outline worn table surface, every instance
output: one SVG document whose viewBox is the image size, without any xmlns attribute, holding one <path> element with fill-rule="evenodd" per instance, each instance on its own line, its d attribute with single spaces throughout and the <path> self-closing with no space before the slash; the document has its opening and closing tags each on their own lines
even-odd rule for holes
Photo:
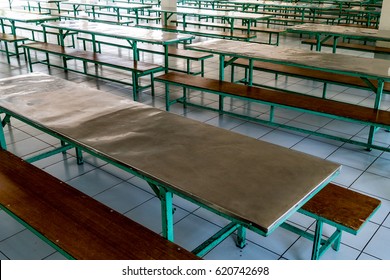
<svg viewBox="0 0 390 280">
<path fill-rule="evenodd" d="M 45 23 L 44 26 L 49 27 L 65 30 L 69 30 L 92 34 L 106 36 L 116 38 L 133 40 L 147 42 L 152 43 L 165 44 L 169 44 L 184 41 L 190 40 L 194 38 L 194 36 L 186 34 L 179 34 L 157 30 L 144 29 L 142 28 L 108 24 L 95 22 L 84 21 L 78 20 L 72 21 L 64 21 Z"/>
<path fill-rule="evenodd" d="M 297 25 L 286 28 L 287 32 L 290 32 L 306 34 L 318 34 L 327 35 L 340 36 L 349 38 L 353 38 L 369 40 L 373 40 L 390 41 L 390 30 L 381 30 L 369 28 L 365 28 L 342 26 L 322 24 L 317 24 L 307 23 L 305 24 Z"/>
<path fill-rule="evenodd" d="M 229 216 L 249 224 L 267 233 L 274 229 L 338 173 L 339 165 L 328 161 L 202 123 L 173 114 L 108 93 L 83 87 L 67 81 L 42 74 L 34 73 L 0 80 L 0 110 L 9 112 L 65 138 L 70 142 L 89 150 L 114 163 L 131 169 L 173 190 Z"/>
<path fill-rule="evenodd" d="M 211 40 L 192 44 L 185 47 L 189 49 L 224 55 L 229 56 L 247 58 L 264 61 L 313 69 L 355 76 L 364 77 L 372 79 L 376 79 L 380 78 L 390 82 L 390 60 L 374 58 L 354 57 L 348 55 L 338 54 L 322 53 L 294 48 L 286 48 L 278 46 L 274 46 L 262 45 L 249 42 L 244 42 L 224 40 Z"/>
</svg>

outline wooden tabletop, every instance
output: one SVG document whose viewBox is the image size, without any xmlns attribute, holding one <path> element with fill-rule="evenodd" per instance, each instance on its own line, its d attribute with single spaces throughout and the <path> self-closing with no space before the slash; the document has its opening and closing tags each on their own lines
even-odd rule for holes
<svg viewBox="0 0 390 280">
<path fill-rule="evenodd" d="M 83 87 L 77 84 L 47 75 L 34 73 L 0 80 L 0 110 L 9 112 L 41 127 L 55 135 L 60 135 L 68 141 L 96 154 L 112 163 L 133 170 L 140 176 L 144 176 L 174 192 L 203 204 L 261 231 L 266 235 L 270 233 L 314 195 L 338 173 L 340 165 L 299 152 L 258 140 L 167 112 L 108 93 Z"/>
</svg>

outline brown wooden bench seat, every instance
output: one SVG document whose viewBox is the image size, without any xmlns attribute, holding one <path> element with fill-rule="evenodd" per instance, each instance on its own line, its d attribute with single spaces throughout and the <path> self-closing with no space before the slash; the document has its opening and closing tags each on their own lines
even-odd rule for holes
<svg viewBox="0 0 390 280">
<path fill-rule="evenodd" d="M 256 32 L 265 33 L 269 34 L 269 37 L 268 44 L 271 44 L 279 45 L 279 40 L 280 34 L 285 32 L 285 29 L 281 29 L 265 27 L 261 26 L 252 26 L 250 29 L 251 31 Z M 202 26 L 215 28 L 219 28 L 224 30 L 230 30 L 230 24 L 203 21 L 187 20 L 186 21 L 186 25 Z M 245 31 L 249 28 L 247 26 L 239 25 L 235 25 L 234 28 L 241 31 Z M 176 24 L 176 25 L 180 24 L 182 25 L 183 24 L 183 20 L 172 20 L 171 22 Z M 272 35 L 276 35 L 276 42 L 272 43 Z"/>
<path fill-rule="evenodd" d="M 27 162 L 4 150 L 0 149 L 0 206 L 8 213 L 30 229 L 49 244 L 69 258 L 96 260 L 124 260 L 128 259 L 149 260 L 162 260 L 167 259 L 184 260 L 193 260 L 198 259 L 195 255 L 108 207 Z"/>
<path fill-rule="evenodd" d="M 173 46 L 168 46 L 168 56 L 187 60 L 186 61 L 186 70 L 179 69 L 175 68 L 168 68 L 171 70 L 182 72 L 195 75 L 199 74 L 204 77 L 204 61 L 209 58 L 213 57 L 213 55 L 201 52 L 189 50 L 181 49 L 177 47 Z M 123 40 L 116 39 L 112 38 L 108 38 L 103 36 L 95 36 L 95 42 L 98 46 L 99 52 L 101 51 L 101 44 L 113 46 L 121 48 L 132 49 L 132 46 Z M 165 54 L 164 47 L 157 45 L 139 42 L 137 45 L 137 51 L 142 52 L 151 53 L 163 55 Z M 78 39 L 82 40 L 84 50 L 86 50 L 86 42 L 92 42 L 91 36 L 80 34 L 78 37 Z M 191 70 L 191 66 L 190 61 L 200 61 L 200 71 L 196 72 Z"/>
<path fill-rule="evenodd" d="M 180 86 L 180 87 L 218 94 L 220 97 L 219 109 L 205 108 L 232 115 L 266 124 L 298 130 L 303 132 L 338 140 L 363 146 L 369 149 L 373 148 L 381 150 L 389 150 L 387 146 L 380 146 L 373 143 L 373 134 L 369 136 L 367 142 L 362 142 L 321 133 L 314 131 L 298 128 L 275 122 L 273 117 L 274 107 L 286 108 L 328 117 L 365 124 L 374 127 L 390 128 L 390 111 L 377 110 L 362 106 L 300 94 L 295 94 L 281 90 L 274 90 L 258 87 L 250 86 L 196 76 L 191 77 L 186 74 L 178 73 L 168 73 L 168 74 L 157 76 L 155 80 L 166 84 L 166 110 L 169 111 L 171 105 L 178 102 L 191 105 L 205 107 L 201 105 L 190 103 L 187 99 L 186 92 L 183 90 L 183 96 L 171 101 L 170 98 L 169 85 Z M 234 112 L 224 110 L 223 105 L 223 97 L 230 97 L 252 102 L 262 103 L 270 106 L 270 115 L 269 120 L 259 119 L 241 115 Z"/>
<path fill-rule="evenodd" d="M 137 27 L 161 30 L 171 32 L 188 33 L 196 36 L 207 37 L 218 38 L 229 39 L 249 41 L 251 39 L 256 38 L 256 35 L 250 34 L 246 34 L 239 32 L 232 32 L 234 33 L 229 32 L 198 28 L 193 28 L 173 26 L 168 26 L 160 24 L 138 24 Z"/>
<path fill-rule="evenodd" d="M 357 235 L 362 228 L 369 220 L 376 211 L 380 207 L 381 201 L 377 199 L 331 183 L 327 185 L 305 204 L 302 207 L 299 212 L 316 219 L 316 229 L 314 235 L 306 235 L 306 232 L 302 232 L 289 224 L 283 224 L 282 227 L 302 235 L 303 236 L 314 240 L 312 255 L 312 259 L 318 259 L 333 243 L 333 247 L 336 251 L 339 250 L 342 232 L 346 232 Z M 324 222 L 336 228 L 335 232 L 326 240 L 322 239 L 322 228 Z"/>
<path fill-rule="evenodd" d="M 19 51 L 20 46 L 19 43 L 23 43 L 29 39 L 26 37 L 9 34 L 4 33 L 0 33 L 0 42 L 4 42 L 4 48 L 6 49 L 2 50 L 0 49 L 1 52 L 6 52 L 7 62 L 10 63 L 10 57 L 13 56 L 19 57 L 20 54 Z M 13 43 L 14 45 L 14 51 L 10 51 L 9 48 L 8 43 Z"/>
<path fill-rule="evenodd" d="M 258 61 L 254 61 L 253 66 L 253 70 L 263 71 L 278 74 L 324 82 L 323 95 L 324 99 L 326 96 L 326 87 L 327 83 L 329 83 L 368 89 L 368 85 L 360 78 L 346 75 L 331 73 L 319 70 L 315 70 L 292 66 L 277 64 L 266 62 Z M 235 81 L 234 72 L 234 67 L 238 67 L 249 68 L 249 62 L 247 59 L 239 58 L 231 64 L 232 69 L 231 74 L 232 72 L 231 81 L 233 82 Z M 384 85 L 384 91 L 390 92 L 390 83 L 385 82 Z M 377 80 L 369 80 L 373 85 L 377 86 Z M 247 80 L 245 76 L 244 81 Z"/>
<path fill-rule="evenodd" d="M 390 48 L 361 44 L 357 43 L 337 42 L 337 48 L 343 49 L 347 49 L 360 51 L 364 51 L 371 52 L 379 54 L 390 54 Z M 316 47 L 317 41 L 316 39 L 306 39 L 301 41 L 302 44 L 307 44 L 311 46 L 311 51 L 315 45 Z M 333 47 L 333 40 L 328 40 L 326 41 L 321 43 L 321 46 L 332 47 Z"/>
<path fill-rule="evenodd" d="M 32 65 L 36 63 L 41 63 L 46 64 L 49 66 L 55 66 L 68 70 L 81 73 L 92 76 L 115 81 L 121 83 L 126 83 L 121 81 L 88 73 L 86 63 L 92 63 L 124 70 L 132 72 L 132 78 L 133 96 L 134 100 L 138 100 L 138 91 L 145 87 L 139 86 L 139 79 L 141 76 L 150 75 L 152 94 L 154 94 L 153 76 L 155 72 L 163 71 L 164 69 L 162 66 L 139 61 L 135 61 L 111 55 L 97 53 L 66 47 L 64 47 L 54 44 L 39 42 L 24 44 L 23 46 L 27 51 L 28 62 L 30 67 L 30 71 L 33 72 Z M 30 50 L 39 51 L 49 54 L 59 55 L 64 58 L 62 66 L 55 65 L 51 64 L 48 56 L 43 60 L 33 62 L 31 58 Z M 84 67 L 83 71 L 68 68 L 66 61 L 69 59 L 77 59 L 84 62 Z"/>
</svg>

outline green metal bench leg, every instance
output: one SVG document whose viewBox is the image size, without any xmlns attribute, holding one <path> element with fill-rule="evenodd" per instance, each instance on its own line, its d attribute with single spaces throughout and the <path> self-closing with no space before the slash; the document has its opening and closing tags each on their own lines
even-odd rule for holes
<svg viewBox="0 0 390 280">
<path fill-rule="evenodd" d="M 32 63 L 31 57 L 31 53 L 29 48 L 27 48 L 27 56 L 29 68 L 30 72 L 33 72 Z"/>
<path fill-rule="evenodd" d="M 323 89 L 322 98 L 326 98 L 327 85 L 326 81 L 323 86 Z"/>
<path fill-rule="evenodd" d="M 169 84 L 167 83 L 165 83 L 165 97 L 166 107 L 166 111 L 169 112 L 170 108 L 170 97 Z"/>
<path fill-rule="evenodd" d="M 138 76 L 135 72 L 134 70 L 132 73 L 133 93 L 133 97 L 134 101 L 138 101 Z"/>
<path fill-rule="evenodd" d="M 339 251 L 341 242 L 342 232 L 341 230 L 337 229 L 336 232 L 338 233 L 338 237 L 335 240 L 333 244 L 333 246 L 332 246 L 335 251 Z"/>
<path fill-rule="evenodd" d="M 235 69 L 234 65 L 231 65 L 231 78 L 230 80 L 233 84 L 234 82 L 235 77 L 234 73 Z"/>
<path fill-rule="evenodd" d="M 316 226 L 313 243 L 313 247 L 311 259 L 314 260 L 318 260 L 320 256 L 320 251 L 322 239 L 322 236 L 323 222 L 319 220 L 316 221 Z"/>
<path fill-rule="evenodd" d="M 155 94 L 154 79 L 154 74 L 153 71 L 150 75 L 151 79 L 151 86 L 150 84 L 151 90 L 151 94 L 154 98 Z"/>
<path fill-rule="evenodd" d="M 202 60 L 201 63 L 201 77 L 204 77 L 204 60 Z"/>
<path fill-rule="evenodd" d="M 18 43 L 16 42 L 14 42 L 15 54 L 16 57 L 19 58 L 19 50 Z"/>
<path fill-rule="evenodd" d="M 1 126 L 0 129 L 0 148 L 4 149 L 5 151 L 7 148 L 6 142 L 5 138 L 3 126 Z"/>
</svg>

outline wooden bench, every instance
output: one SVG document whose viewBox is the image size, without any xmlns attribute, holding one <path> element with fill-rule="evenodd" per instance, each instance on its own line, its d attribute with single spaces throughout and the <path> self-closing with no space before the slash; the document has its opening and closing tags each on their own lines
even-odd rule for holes
<svg viewBox="0 0 390 280">
<path fill-rule="evenodd" d="M 178 47 L 170 46 L 168 48 L 168 56 L 187 60 L 186 61 L 186 70 L 179 69 L 171 67 L 169 69 L 174 71 L 183 72 L 194 75 L 199 75 L 204 76 L 204 63 L 206 59 L 213 57 L 213 55 L 205 53 L 177 48 Z M 132 49 L 131 45 L 126 42 L 122 40 L 110 38 L 95 36 L 95 42 L 98 46 L 99 53 L 101 50 L 101 44 L 113 46 L 121 48 Z M 165 54 L 164 47 L 151 44 L 143 43 L 137 43 L 137 51 L 142 52 L 163 55 Z M 86 50 L 86 42 L 92 43 L 93 42 L 90 36 L 86 35 L 79 35 L 78 39 L 82 40 L 84 50 Z M 200 61 L 200 71 L 195 72 L 191 70 L 191 61 Z"/>
<path fill-rule="evenodd" d="M 336 48 L 353 50 L 358 51 L 363 51 L 375 53 L 380 54 L 390 54 L 390 48 L 363 44 L 356 43 L 338 42 L 337 43 Z M 308 39 L 300 41 L 302 44 L 306 44 L 310 45 L 310 49 L 313 50 L 317 43 L 317 39 Z M 333 40 L 328 40 L 326 41 L 321 43 L 321 46 L 332 47 L 333 47 Z"/>
<path fill-rule="evenodd" d="M 272 45 L 273 44 L 275 45 L 279 45 L 279 42 L 280 34 L 285 32 L 285 29 L 280 29 L 265 27 L 257 26 L 253 26 L 249 29 L 254 32 L 265 33 L 269 34 L 268 44 Z M 186 25 L 202 26 L 206 27 L 219 28 L 224 30 L 230 30 L 230 24 L 212 22 L 204 21 L 186 20 Z M 241 31 L 245 31 L 249 28 L 247 26 L 237 25 L 236 24 L 233 28 Z M 172 20 L 171 22 L 176 24 L 176 25 L 180 24 L 182 25 L 183 24 L 183 20 Z M 272 43 L 272 37 L 274 34 L 276 38 L 275 43 Z"/>
<path fill-rule="evenodd" d="M 7 59 L 8 64 L 10 64 L 10 57 L 13 56 L 19 57 L 20 53 L 19 51 L 20 45 L 17 43 L 21 43 L 24 44 L 28 39 L 28 38 L 20 36 L 10 34 L 0 33 L 0 42 L 4 42 L 5 49 L 3 50 L 0 49 L 1 52 L 5 52 Z M 9 48 L 8 43 L 13 43 L 14 45 L 14 51 L 10 51 Z"/>
<path fill-rule="evenodd" d="M 39 42 L 24 44 L 23 46 L 27 51 L 27 56 L 30 69 L 30 72 L 33 72 L 32 64 L 41 63 L 51 66 L 62 68 L 66 71 L 71 71 L 120 83 L 132 85 L 134 101 L 138 99 L 138 92 L 144 88 L 151 87 L 152 95 L 154 95 L 154 79 L 153 77 L 154 73 L 165 70 L 162 66 L 143 62 L 126 59 L 111 55 L 97 53 L 66 47 L 64 47 L 54 44 Z M 105 77 L 95 74 L 88 73 L 87 63 L 91 63 L 98 65 L 106 66 L 132 72 L 132 83 L 130 83 Z M 82 60 L 83 64 L 83 72 L 75 69 L 68 68 L 66 61 L 70 59 Z M 31 56 L 30 50 L 38 51 L 46 53 L 46 59 L 33 62 Z M 49 58 L 48 54 L 52 54 L 57 55 L 63 58 L 63 64 L 62 66 L 51 64 Z M 148 86 L 139 86 L 139 78 L 146 75 L 150 75 L 151 84 Z"/>
<path fill-rule="evenodd" d="M 282 227 L 296 233 L 313 241 L 312 259 L 319 259 L 332 244 L 335 251 L 339 250 L 342 235 L 342 231 L 357 235 L 363 227 L 377 210 L 380 207 L 381 201 L 372 197 L 351 190 L 331 183 L 326 186 L 305 204 L 301 208 L 299 212 L 316 219 L 316 226 L 314 235 L 286 223 L 282 224 Z M 333 234 L 326 240 L 322 238 L 323 234 L 322 231 L 324 222 L 336 228 Z"/>
<path fill-rule="evenodd" d="M 115 211 L 27 162 L 4 150 L 0 149 L 0 207 L 42 239 L 69 259 L 104 260 L 162 260 L 167 259 L 184 260 L 193 260 L 198 259 L 195 255 Z"/>
<path fill-rule="evenodd" d="M 273 73 L 277 75 L 281 74 L 282 75 L 313 80 L 323 82 L 324 84 L 322 97 L 325 98 L 326 96 L 327 85 L 328 83 L 354 87 L 358 88 L 369 89 L 369 86 L 361 78 L 345 75 L 326 72 L 325 71 L 315 70 L 292 66 L 259 61 L 254 61 L 253 66 L 253 70 L 255 70 Z M 249 60 L 240 58 L 231 63 L 231 82 L 235 82 L 234 68 L 237 67 L 249 68 Z M 386 82 L 384 85 L 384 91 L 390 92 L 390 84 Z M 244 78 L 239 81 L 246 83 L 247 81 L 247 71 L 245 71 L 246 74 Z M 377 80 L 369 80 L 375 86 L 377 86 Z"/>
<path fill-rule="evenodd" d="M 305 95 L 295 94 L 281 90 L 274 90 L 222 81 L 179 73 L 169 73 L 164 75 L 156 77 L 155 80 L 166 84 L 166 110 L 169 111 L 171 105 L 178 102 L 188 105 L 196 106 L 208 109 L 262 123 L 279 127 L 291 129 L 336 140 L 363 146 L 369 149 L 373 148 L 381 150 L 390 151 L 388 145 L 380 146 L 373 143 L 374 134 L 377 127 L 388 129 L 390 128 L 390 112 L 386 111 L 378 110 L 352 104 Z M 285 108 L 346 121 L 356 122 L 363 124 L 370 125 L 372 129 L 366 143 L 357 140 L 330 135 L 319 132 L 301 128 L 293 127 L 283 123 L 279 123 L 274 120 L 274 107 Z M 224 97 L 230 97 L 250 102 L 255 102 L 270 106 L 269 120 L 266 120 L 252 117 L 224 110 Z M 189 102 L 187 99 L 186 91 L 183 91 L 183 96 L 170 101 L 169 85 L 179 86 L 185 89 L 192 89 L 220 95 L 219 108 L 217 109 L 207 107 Z"/>
<path fill-rule="evenodd" d="M 250 34 L 246 34 L 235 32 L 231 33 L 229 30 L 229 32 L 213 30 L 198 28 L 193 28 L 173 26 L 168 26 L 160 24 L 138 24 L 137 27 L 152 29 L 161 30 L 169 32 L 176 32 L 195 35 L 196 36 L 216 38 L 228 39 L 248 41 L 252 39 L 256 38 L 256 35 Z"/>
</svg>

